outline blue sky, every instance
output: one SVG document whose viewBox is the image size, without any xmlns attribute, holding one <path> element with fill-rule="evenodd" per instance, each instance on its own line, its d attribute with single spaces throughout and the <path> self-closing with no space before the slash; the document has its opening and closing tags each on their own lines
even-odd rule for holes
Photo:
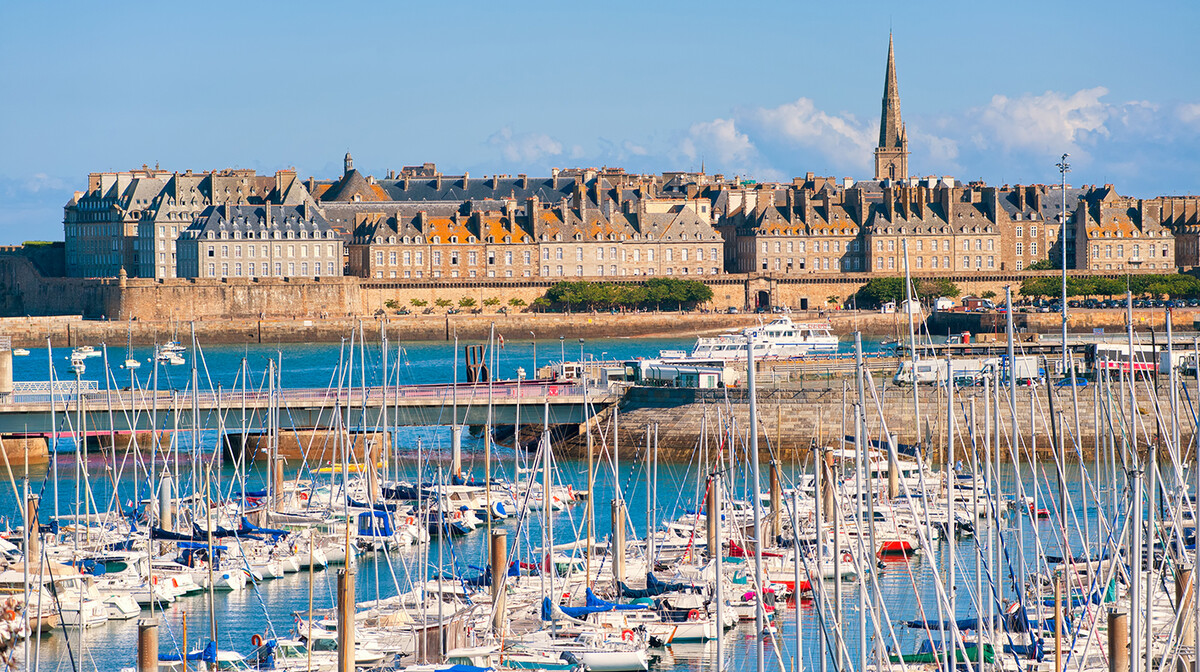
<svg viewBox="0 0 1200 672">
<path fill-rule="evenodd" d="M 242 167 L 267 172 L 294 165 L 303 176 L 336 177 L 347 149 L 365 173 L 433 161 L 447 174 L 548 173 L 551 167 L 616 165 L 640 173 L 688 168 L 782 180 L 806 173 L 870 178 L 871 149 L 877 139 L 888 32 L 894 30 L 903 117 L 911 139 L 911 171 L 1000 184 L 1058 181 L 1055 163 L 1064 150 L 1072 154 L 1074 184 L 1115 182 L 1121 192 L 1142 196 L 1200 192 L 1200 3 L 894 3 L 564 2 L 522 3 L 461 1 L 448 3 L 0 2 L 0 243 L 62 238 L 61 207 L 91 172 L 158 164 L 172 170 Z"/>
</svg>

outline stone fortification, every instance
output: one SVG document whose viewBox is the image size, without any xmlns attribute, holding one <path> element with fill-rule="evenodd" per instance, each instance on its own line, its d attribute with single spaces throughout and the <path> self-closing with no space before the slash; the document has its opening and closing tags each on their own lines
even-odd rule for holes
<svg viewBox="0 0 1200 672">
<path fill-rule="evenodd" d="M 706 391 L 638 389 L 627 398 L 618 423 L 622 460 L 644 459 L 647 426 L 656 425 L 661 459 L 688 461 L 697 456 L 706 415 L 710 433 L 719 417 L 726 420 L 732 412 L 740 431 L 739 445 L 745 446 L 749 407 L 743 389 Z M 778 389 L 759 387 L 760 446 L 764 457 L 773 450 L 785 462 L 808 460 L 810 446 L 836 447 L 845 426 L 845 436 L 854 435 L 850 411 L 854 396 L 852 380 L 847 382 L 845 417 L 841 384 L 832 389 Z M 1092 386 L 1078 389 L 1078 415 L 1069 388 L 1056 388 L 1054 403 L 1055 412 L 1063 412 L 1068 461 L 1093 460 L 1097 437 Z M 1045 388 L 1018 388 L 1016 409 L 1023 461 L 1053 457 L 1054 444 L 1048 423 L 1051 413 Z M 870 439 L 880 439 L 883 422 L 902 444 L 916 443 L 918 429 L 913 410 L 913 388 L 888 385 L 878 409 L 873 401 L 867 402 L 866 425 Z M 946 402 L 944 393 L 925 386 L 919 389 L 921 408 L 920 429 L 929 439 L 931 450 L 926 459 L 941 460 L 946 442 Z M 1169 424 L 1170 402 L 1163 377 L 1157 401 L 1143 389 L 1138 390 L 1138 450 L 1143 453 L 1159 436 L 1158 416 Z M 956 391 L 956 455 L 966 463 L 970 462 L 969 412 L 973 399 L 979 435 L 983 434 L 985 401 L 982 387 Z M 1120 428 L 1119 418 L 1126 399 L 1114 382 L 1111 402 L 1101 392 L 1100 411 L 1111 403 L 1114 427 Z M 1185 446 L 1192 440 L 1193 430 L 1184 398 L 1180 399 L 1181 436 Z M 566 455 L 586 457 L 586 442 L 582 435 L 562 448 Z M 1011 427 L 1011 417 L 1005 414 L 1001 426 L 1003 461 L 1009 462 L 1007 437 Z M 1107 436 L 1107 420 L 1101 415 L 1101 436 Z M 1008 413 L 1007 389 L 1001 403 L 1003 413 Z M 1115 449 L 1119 461 L 1122 448 L 1119 432 Z M 706 441 L 710 451 L 717 441 L 711 434 Z M 1164 439 L 1169 439 L 1170 425 L 1163 426 Z"/>
</svg>

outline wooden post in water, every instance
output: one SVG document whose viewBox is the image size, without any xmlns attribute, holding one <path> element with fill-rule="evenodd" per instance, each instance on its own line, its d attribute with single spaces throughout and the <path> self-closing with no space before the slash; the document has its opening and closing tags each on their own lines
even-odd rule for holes
<svg viewBox="0 0 1200 672">
<path fill-rule="evenodd" d="M 138 620 L 138 629 L 137 672 L 158 672 L 158 620 L 153 618 Z M 184 650 L 184 660 L 186 666 L 186 650 Z"/>
<path fill-rule="evenodd" d="M 1192 582 L 1193 565 L 1187 564 L 1181 564 L 1178 568 L 1175 578 L 1175 590 L 1178 619 L 1178 643 L 1184 647 L 1195 647 L 1195 630 L 1193 622 L 1195 611 L 1193 607 Z"/>
<path fill-rule="evenodd" d="M 338 621 L 337 625 L 338 653 L 338 672 L 355 672 L 355 572 L 348 556 L 346 569 L 339 571 L 337 582 L 337 609 Z M 439 636 L 441 633 L 441 626 L 439 622 Z"/>
<path fill-rule="evenodd" d="M 615 590 L 620 590 L 619 583 L 625 581 L 625 560 L 626 556 L 625 535 L 625 506 L 623 500 L 619 498 L 614 498 L 611 504 L 611 541 L 610 548 L 612 555 L 612 570 Z"/>
<path fill-rule="evenodd" d="M 39 496 L 31 493 L 27 495 L 26 504 L 26 514 L 25 518 L 28 531 L 28 547 L 25 551 L 25 558 L 26 566 L 31 561 L 40 563 L 40 532 L 38 523 L 39 507 Z"/>
<path fill-rule="evenodd" d="M 770 526 L 771 532 L 771 540 L 776 541 L 782 534 L 783 527 L 782 494 L 779 470 L 779 463 L 777 459 L 772 459 L 769 465 L 770 511 L 771 522 Z"/>
<path fill-rule="evenodd" d="M 825 521 L 834 522 L 837 514 L 836 508 L 834 474 L 834 454 L 832 449 L 826 449 L 824 452 L 824 458 L 821 468 L 823 471 L 821 482 L 823 499 L 824 517 Z"/>
<path fill-rule="evenodd" d="M 1128 613 L 1114 608 L 1108 611 L 1108 650 L 1109 672 L 1129 672 L 1130 668 L 1129 636 Z"/>
<path fill-rule="evenodd" d="M 716 558 L 720 552 L 717 530 L 720 523 L 720 514 L 717 499 L 717 477 L 716 464 L 710 474 L 707 486 L 706 505 L 706 532 L 707 550 L 709 558 Z"/>
<path fill-rule="evenodd" d="M 490 558 L 491 564 L 491 590 L 493 605 L 492 623 L 493 629 L 498 638 L 501 634 L 506 617 L 504 582 L 508 570 L 507 551 L 507 533 L 505 529 L 494 528 L 491 532 Z"/>
</svg>

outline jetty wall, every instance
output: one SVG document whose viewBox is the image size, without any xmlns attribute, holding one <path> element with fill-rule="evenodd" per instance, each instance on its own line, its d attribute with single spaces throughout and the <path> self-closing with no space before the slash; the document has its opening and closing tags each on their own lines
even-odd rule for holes
<svg viewBox="0 0 1200 672">
<path fill-rule="evenodd" d="M 719 438 L 711 434 L 718 421 L 734 416 L 743 446 L 748 444 L 749 406 L 745 389 L 713 390 L 661 389 L 639 388 L 631 391 L 621 406 L 617 423 L 622 459 L 636 459 L 646 444 L 646 432 L 657 426 L 660 457 L 665 460 L 690 461 L 698 454 L 704 427 L 711 433 L 705 440 L 710 451 Z M 1124 394 L 1114 383 L 1111 398 L 1101 390 L 1097 407 L 1095 386 L 1077 388 L 1078 406 L 1069 388 L 1017 388 L 1016 423 L 1024 458 L 1052 459 L 1055 449 L 1050 426 L 1052 393 L 1054 414 L 1062 413 L 1063 438 L 1068 461 L 1092 460 L 1098 437 L 1115 436 L 1118 456 L 1122 447 L 1121 409 L 1128 406 Z M 760 453 L 765 459 L 773 453 L 785 461 L 806 461 L 811 447 L 836 447 L 841 436 L 853 436 L 852 406 L 855 396 L 852 380 L 844 394 L 841 385 L 824 389 L 759 389 Z M 886 386 L 878 404 L 870 399 L 865 414 L 868 439 L 882 439 L 884 424 L 900 444 L 917 444 L 920 430 L 937 459 L 944 454 L 947 436 L 945 391 L 919 386 L 920 417 L 914 411 L 913 387 Z M 1150 445 L 1170 438 L 1170 402 L 1164 377 L 1157 398 L 1140 389 L 1136 398 L 1136 448 L 1144 454 Z M 982 387 L 957 390 L 955 396 L 956 455 L 969 462 L 972 403 L 978 440 L 982 442 L 987 401 Z M 1178 402 L 1183 446 L 1191 445 L 1196 430 L 1188 395 L 1181 394 Z M 1007 388 L 1001 399 L 1002 450 L 1007 451 L 1012 417 Z M 563 444 L 565 455 L 586 457 L 586 437 Z M 592 432 L 609 430 L 611 422 L 606 416 L 593 423 Z M 1191 399 L 1200 400 L 1191 378 Z M 1097 432 L 1096 409 L 1100 409 L 1100 433 Z M 1111 409 L 1111 429 L 1105 410 Z"/>
</svg>

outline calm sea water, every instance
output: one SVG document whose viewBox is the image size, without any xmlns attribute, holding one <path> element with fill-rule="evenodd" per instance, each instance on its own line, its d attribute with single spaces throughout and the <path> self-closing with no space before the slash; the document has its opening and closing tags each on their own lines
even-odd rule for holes
<svg viewBox="0 0 1200 672">
<path fill-rule="evenodd" d="M 339 357 L 350 358 L 346 347 L 326 344 L 204 348 L 201 388 L 239 385 L 243 358 L 250 370 L 250 388 L 261 386 L 268 360 L 281 361 L 285 387 L 325 387 L 332 380 Z M 310 575 L 301 572 L 241 592 L 216 595 L 215 613 L 221 648 L 248 652 L 252 634 L 286 634 L 292 627 L 294 613 L 307 611 Z M 59 509 L 65 514 L 74 507 L 77 467 L 86 471 L 93 498 L 102 507 L 131 500 L 147 487 L 128 476 L 130 468 L 93 453 L 79 463 L 68 440 L 62 440 L 55 464 L 28 473 L 28 488 L 43 494 L 43 521 L 52 514 L 56 479 Z M 697 464 L 673 463 L 660 465 L 657 506 L 648 505 L 640 447 L 623 447 L 619 481 L 631 513 L 635 536 L 646 533 L 646 511 L 653 509 L 655 520 L 673 519 L 697 507 L 703 470 Z M 817 621 L 836 617 L 831 610 L 806 601 L 798 609 L 782 609 L 777 636 L 757 641 L 751 626 L 740 626 L 725 636 L 725 669 L 753 670 L 756 645 L 767 646 L 768 669 L 792 668 L 798 613 L 801 617 L 805 669 L 815 669 L 821 632 Z M 60 631 L 40 641 L 41 669 L 120 670 L 134 665 L 136 621 L 131 619 L 86 631 L 82 643 Z M 935 566 L 945 570 L 947 543 L 938 543 L 908 561 L 887 561 L 877 573 L 886 622 L 937 617 L 933 601 Z M 454 356 L 452 343 L 394 344 L 388 358 L 393 364 L 399 354 L 401 382 L 447 382 L 453 378 Z M 411 554 L 362 558 L 358 568 L 356 592 L 360 601 L 394 595 L 421 560 Z M 162 615 L 160 651 L 175 652 L 182 645 L 184 613 L 187 617 L 189 644 L 204 640 L 209 634 L 210 614 L 206 596 L 185 597 Z M 407 470 L 416 471 L 418 439 L 426 466 L 448 467 L 449 431 L 445 428 L 414 428 L 396 433 Z M 658 350 L 690 347 L 689 339 L 598 339 L 583 342 L 583 356 L 609 359 L 656 355 Z M 449 542 L 443 552 L 447 569 L 471 576 L 487 563 L 484 534 L 479 532 Z M 678 646 L 658 653 L 657 670 L 716 670 L 715 644 Z M 954 542 L 958 563 L 958 616 L 974 615 L 975 540 Z M 843 583 L 841 618 L 850 668 L 858 664 L 860 583 Z M 534 344 L 509 336 L 499 355 L 499 377 L 512 377 L 518 367 L 534 370 Z M 617 480 L 610 467 L 600 470 L 596 486 L 596 530 L 603 536 L 611 527 L 607 503 L 615 494 Z M 46 380 L 50 364 L 44 349 L 14 361 L 17 380 Z M 580 343 L 537 341 L 537 364 L 579 357 Z M 333 607 L 336 570 L 311 574 L 314 608 Z M 1040 550 L 1034 543 L 1035 525 L 1026 520 L 1024 549 L 1031 566 L 1038 554 L 1058 551 L 1049 523 L 1039 523 L 1045 540 Z M 19 520 L 14 489 L 23 489 L 25 474 L 17 473 L 14 480 L 0 485 L 0 516 Z M 580 531 L 584 507 L 576 506 L 555 517 L 555 538 L 560 541 Z M 532 520 L 523 539 L 510 538 L 511 553 L 529 559 L 540 540 L 540 520 Z M 159 386 L 185 390 L 190 381 L 190 366 L 159 368 Z M 576 461 L 559 462 L 557 479 L 585 489 L 586 469 Z M 466 469 L 482 476 L 482 442 L 468 437 L 464 443 Z M 380 380 L 382 359 L 379 344 L 366 344 L 367 382 Z M 1096 514 L 1082 509 L 1078 471 L 1068 473 L 1070 497 L 1079 516 Z M 497 470 L 511 476 L 516 455 L 500 448 L 496 454 Z M 129 385 L 130 373 L 114 367 L 125 357 L 124 349 L 110 354 L 118 384 Z M 102 360 L 89 358 L 86 378 L 104 383 Z M 898 630 L 902 650 L 911 651 L 920 635 Z M 66 380 L 66 350 L 57 350 L 51 363 Z M 199 450 L 207 454 L 219 443 L 215 433 L 204 433 Z M 255 469 L 246 476 L 250 488 L 265 484 L 263 471 Z M 146 386 L 153 366 L 144 363 L 134 384 Z M 187 467 L 178 475 L 185 492 L 196 486 Z M 229 465 L 221 470 L 222 487 L 228 487 L 237 476 Z M 1008 532 L 1011 558 L 1019 555 L 1014 532 Z M 135 348 L 132 354 L 145 362 L 151 350 Z M 1012 492 L 1012 472 L 1001 477 L 1007 491 Z M 745 491 L 746 472 L 742 472 L 735 488 Z M 1034 482 L 1027 472 L 1022 479 L 1030 489 Z M 777 647 L 783 654 L 781 663 L 773 655 Z M 192 449 L 182 436 L 181 451 Z M 355 370 L 362 356 L 355 347 Z M 515 520 L 503 524 L 515 533 Z M 1041 496 L 1055 495 L 1042 485 Z M 426 562 L 437 563 L 432 549 Z M 786 467 L 786 479 L 795 471 Z"/>
</svg>

